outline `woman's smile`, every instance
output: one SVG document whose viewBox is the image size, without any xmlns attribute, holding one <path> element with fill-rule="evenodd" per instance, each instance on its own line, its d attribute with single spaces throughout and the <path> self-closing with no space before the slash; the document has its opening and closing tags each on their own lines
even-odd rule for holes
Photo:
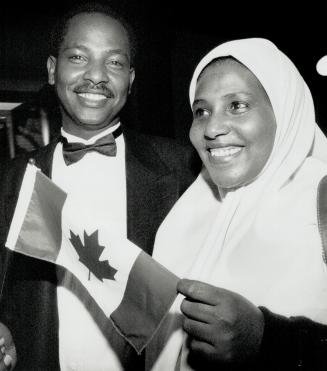
<svg viewBox="0 0 327 371">
<path fill-rule="evenodd" d="M 213 63 L 206 67 L 201 74 L 197 82 L 193 107 L 193 121 L 190 133 L 190 139 L 197 150 L 212 179 L 217 186 L 225 190 L 240 187 L 253 181 L 263 169 L 271 153 L 274 142 L 276 127 L 276 121 L 270 101 L 262 85 L 253 73 L 244 66 L 235 60 L 231 59 Z"/>
</svg>

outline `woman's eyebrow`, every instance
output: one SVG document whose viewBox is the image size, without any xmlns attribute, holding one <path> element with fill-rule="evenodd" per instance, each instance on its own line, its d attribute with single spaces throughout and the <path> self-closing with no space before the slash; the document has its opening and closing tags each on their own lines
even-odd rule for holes
<svg viewBox="0 0 327 371">
<path fill-rule="evenodd" d="M 205 99 L 198 99 L 194 100 L 194 101 L 192 105 L 192 108 L 198 104 L 205 101 L 203 100 Z"/>
<path fill-rule="evenodd" d="M 251 97 L 253 97 L 253 94 L 247 91 L 242 91 L 243 90 L 239 91 L 236 91 L 231 93 L 227 93 L 221 97 L 228 98 L 235 98 L 239 96 L 240 95 Z"/>
</svg>

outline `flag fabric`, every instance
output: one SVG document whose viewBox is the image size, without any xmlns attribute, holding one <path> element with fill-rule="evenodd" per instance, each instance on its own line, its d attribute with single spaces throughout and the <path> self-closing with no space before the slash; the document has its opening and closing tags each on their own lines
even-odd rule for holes
<svg viewBox="0 0 327 371">
<path fill-rule="evenodd" d="M 177 295 L 176 285 L 179 279 L 130 241 L 115 235 L 115 228 L 111 228 L 106 225 L 94 225 L 88 214 L 83 212 L 81 207 L 37 168 L 29 163 L 26 169 L 16 207 L 7 238 L 6 247 L 13 251 L 35 258 L 45 260 L 61 266 L 70 271 L 84 286 L 97 304 L 112 323 L 116 329 L 134 348 L 139 354 L 145 348 L 155 333 Z"/>
</svg>

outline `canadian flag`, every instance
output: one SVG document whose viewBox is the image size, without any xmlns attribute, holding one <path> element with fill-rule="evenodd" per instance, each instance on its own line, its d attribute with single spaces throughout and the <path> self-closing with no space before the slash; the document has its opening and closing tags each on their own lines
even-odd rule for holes
<svg viewBox="0 0 327 371">
<path fill-rule="evenodd" d="M 178 278 L 131 242 L 114 237 L 114 233 L 108 228 L 98 228 L 91 223 L 88 215 L 81 214 L 70 200 L 68 195 L 40 171 L 36 166 L 28 164 L 25 173 L 17 203 L 7 239 L 6 247 L 15 252 L 57 264 L 69 270 L 83 285 L 117 330 L 135 349 L 139 354 L 145 348 L 153 336 L 177 295 L 176 289 Z"/>
</svg>

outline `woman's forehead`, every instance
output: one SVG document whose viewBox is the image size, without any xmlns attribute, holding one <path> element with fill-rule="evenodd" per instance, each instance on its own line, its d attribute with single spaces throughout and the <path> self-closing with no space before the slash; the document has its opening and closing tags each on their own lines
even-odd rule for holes
<svg viewBox="0 0 327 371">
<path fill-rule="evenodd" d="M 263 95 L 268 98 L 268 97 L 264 88 L 259 80 L 252 71 L 238 61 L 232 58 L 224 58 L 222 59 L 218 58 L 209 63 L 202 71 L 199 76 L 196 86 L 196 91 L 205 89 L 207 86 L 215 84 L 218 86 L 221 84 L 228 88 L 253 90 Z"/>
</svg>

